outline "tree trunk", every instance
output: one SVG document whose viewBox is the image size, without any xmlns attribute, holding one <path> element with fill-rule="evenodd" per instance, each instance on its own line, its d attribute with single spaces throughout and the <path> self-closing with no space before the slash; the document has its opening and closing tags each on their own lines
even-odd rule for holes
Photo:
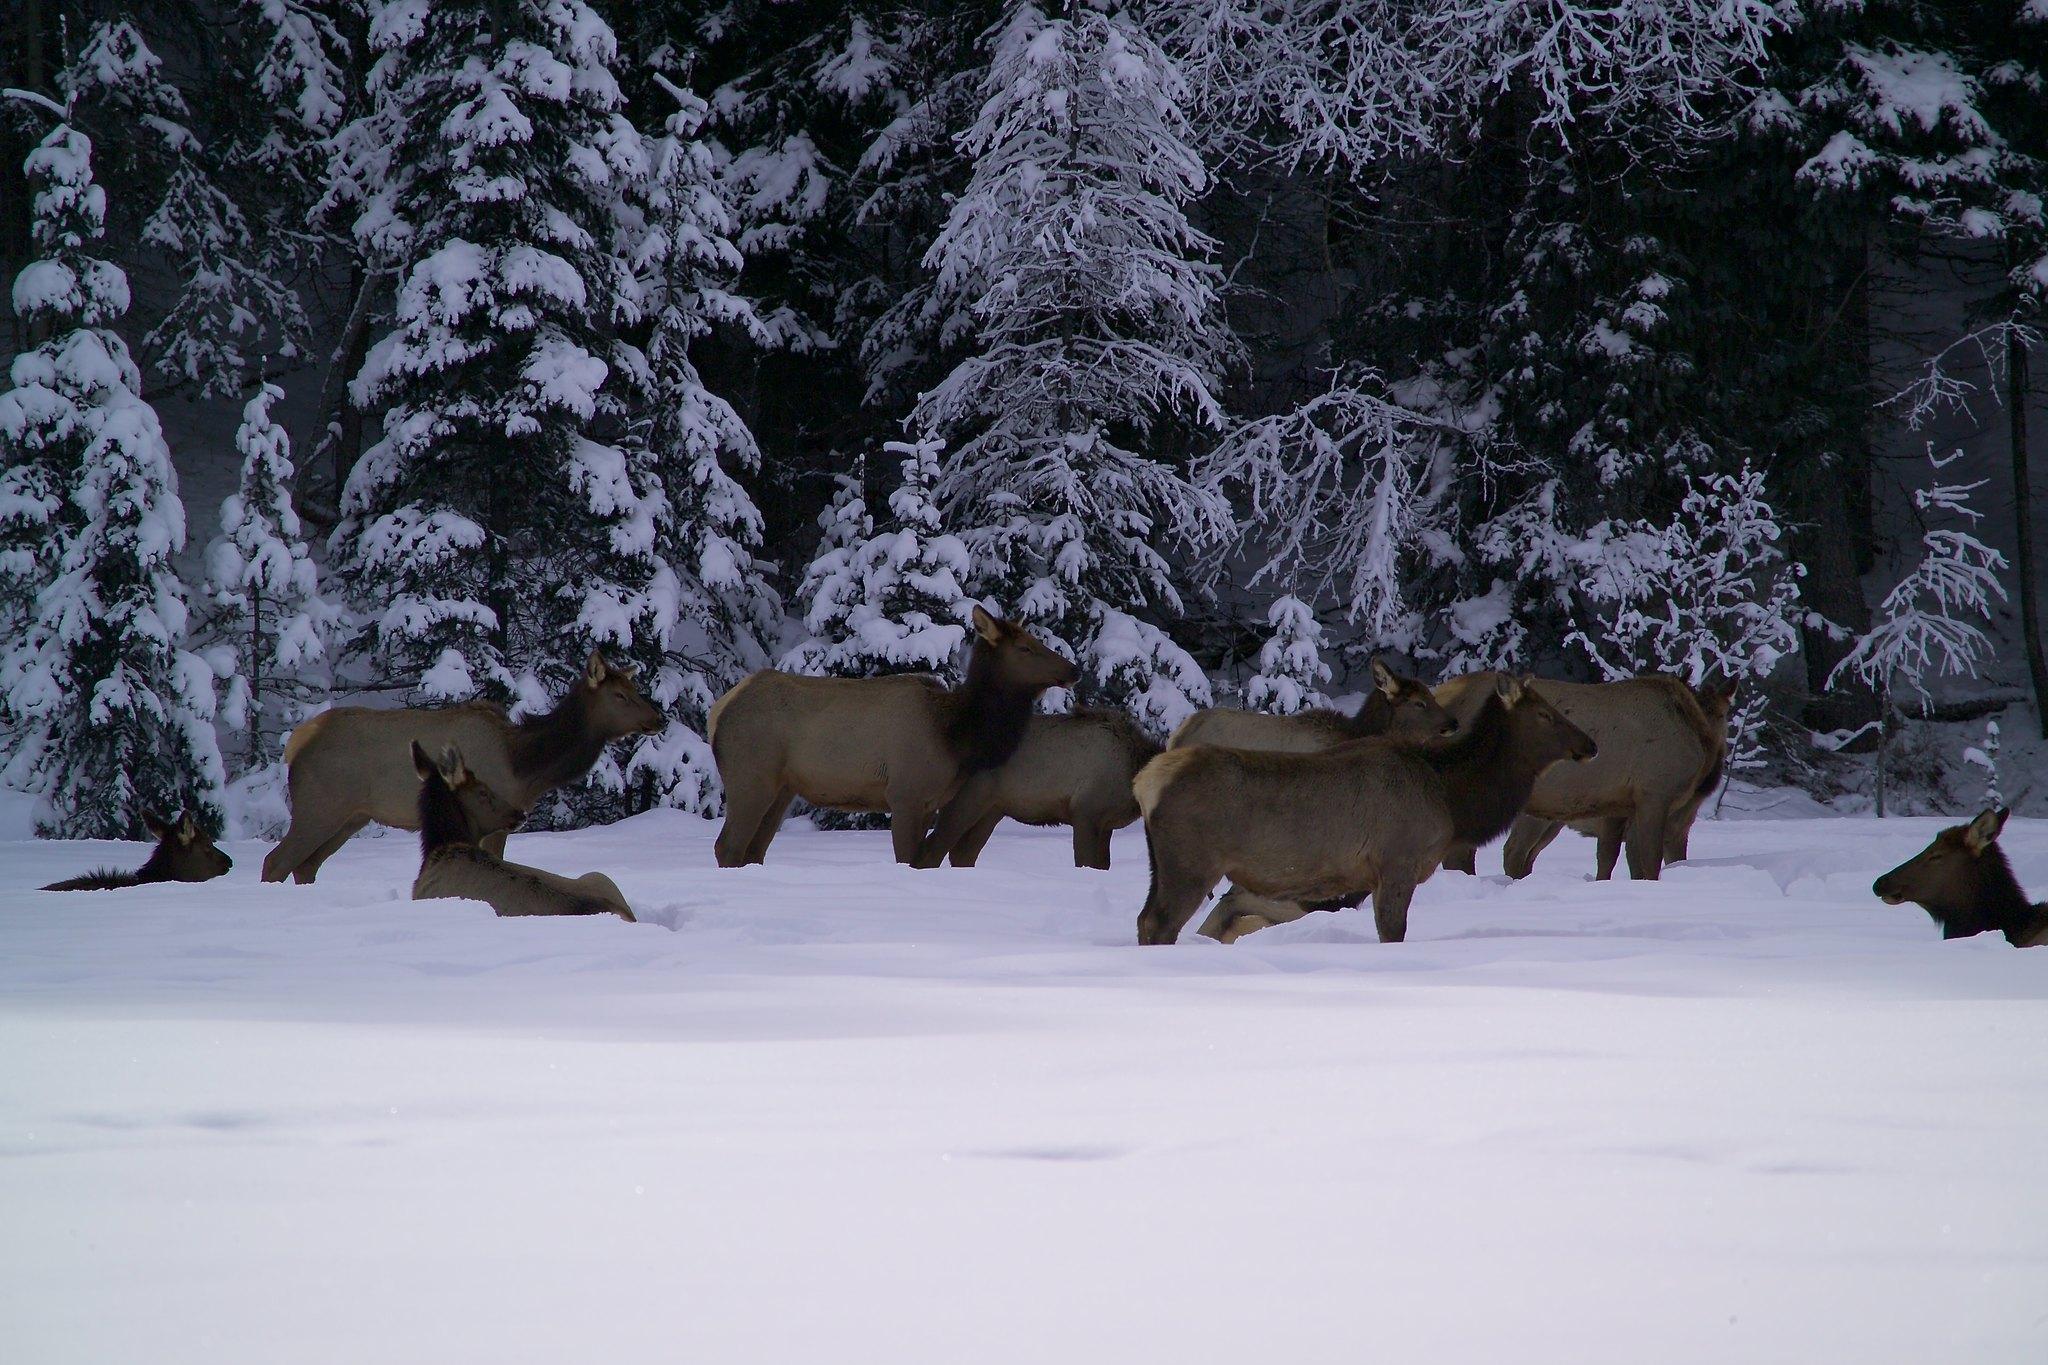
<svg viewBox="0 0 2048 1365">
<path fill-rule="evenodd" d="M 261 586 L 252 583 L 250 604 L 251 634 L 249 677 L 247 766 L 246 771 L 254 771 L 262 762 L 261 706 L 262 702 Z"/>
<path fill-rule="evenodd" d="M 2030 398 L 2028 347 L 2018 327 L 2007 328 L 2008 393 L 2011 457 L 2015 493 L 2017 554 L 2016 559 L 2024 640 L 2038 726 L 2043 737 L 2048 739 L 2048 660 L 2044 654 L 2039 618 L 2037 565 L 2034 556 L 2031 483 L 2028 457 L 2027 406 Z"/>
<path fill-rule="evenodd" d="M 1881 819 L 1886 817 L 1886 783 L 1888 752 L 1892 730 L 1892 715 L 1888 686 L 1879 690 L 1878 741 L 1876 753 L 1875 814 Z"/>
<path fill-rule="evenodd" d="M 308 453 L 298 472 L 302 496 L 325 463 L 331 474 L 332 512 L 302 507 L 301 512 L 311 520 L 331 525 L 338 516 L 345 481 L 352 465 L 352 441 L 347 438 L 356 416 L 348 394 L 348 383 L 363 361 L 377 278 L 358 268 L 350 272 L 354 293 L 351 309 L 329 360 L 329 366 L 314 420 L 318 423 L 309 441 L 300 444 Z"/>
</svg>

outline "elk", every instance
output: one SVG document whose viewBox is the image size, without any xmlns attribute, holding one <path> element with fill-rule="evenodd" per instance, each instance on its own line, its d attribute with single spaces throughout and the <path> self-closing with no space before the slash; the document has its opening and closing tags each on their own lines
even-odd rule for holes
<svg viewBox="0 0 2048 1365">
<path fill-rule="evenodd" d="M 204 882 L 226 874 L 232 867 L 232 858 L 221 850 L 186 811 L 174 826 L 149 811 L 142 815 L 143 824 L 158 842 L 143 866 L 132 872 L 102 869 L 42 887 L 46 891 L 82 891 L 114 889 L 167 881 Z"/>
<path fill-rule="evenodd" d="M 1034 702 L 1049 687 L 1070 685 L 1078 676 L 1075 666 L 1024 629 L 975 607 L 972 614 L 973 642 L 965 682 L 951 691 L 929 675 L 898 675 L 861 679 L 819 678 L 762 669 L 720 697 L 709 714 L 710 743 L 725 789 L 727 813 L 714 847 L 719 866 L 760 863 L 796 796 L 818 807 L 890 813 L 894 856 L 899 863 L 914 864 L 936 811 L 953 799 L 968 776 L 1003 764 L 1021 745 Z"/>
<path fill-rule="evenodd" d="M 1028 824 L 1072 826 L 1075 867 L 1109 869 L 1111 834 L 1140 818 L 1131 783 L 1136 773 L 1162 750 L 1123 711 L 1100 708 L 1082 708 L 1066 715 L 1030 715 L 1017 751 L 1001 764 L 973 772 L 941 811 L 917 858 L 918 867 L 937 867 L 948 855 L 955 867 L 971 867 L 996 826 L 1006 817 Z"/>
<path fill-rule="evenodd" d="M 1911 901 L 1921 906 L 1942 929 L 1943 939 L 1956 939 L 1998 930 L 2013 947 L 2048 946 L 2048 904 L 2029 903 L 1997 841 L 2010 814 L 2005 808 L 1990 808 L 1967 823 L 1942 830 L 1921 853 L 1878 878 L 1871 889 L 1886 904 L 1896 905 Z"/>
<path fill-rule="evenodd" d="M 458 745 L 478 777 L 517 809 L 529 809 L 542 795 L 587 773 L 610 741 L 630 735 L 658 733 L 667 722 L 661 711 L 638 691 L 633 670 L 608 663 L 600 652 L 591 652 L 584 673 L 550 712 L 515 724 L 497 706 L 479 702 L 433 709 L 336 708 L 315 716 L 295 729 L 285 747 L 292 818 L 286 835 L 264 860 L 262 880 L 312 882 L 324 861 L 372 820 L 395 828 L 416 829 L 417 783 L 408 776 L 407 747 L 417 742 L 431 750 Z M 490 852 L 502 853 L 507 832 L 500 830 L 484 843 Z"/>
<path fill-rule="evenodd" d="M 1323 749 L 1354 739 L 1382 735 L 1418 739 L 1453 733 L 1457 724 L 1424 683 L 1395 673 L 1376 659 L 1370 664 L 1375 686 L 1351 717 L 1327 708 L 1314 708 L 1294 715 L 1282 716 L 1224 708 L 1211 708 L 1196 712 L 1173 731 L 1166 746 L 1170 751 L 1198 743 L 1253 750 L 1308 752 Z"/>
<path fill-rule="evenodd" d="M 1420 745 L 1383 738 L 1362 739 L 1313 753 L 1265 752 L 1199 746 L 1168 751 L 1142 769 L 1135 783 L 1151 856 L 1152 884 L 1137 924 L 1140 943 L 1170 944 L 1222 877 L 1235 883 L 1203 929 L 1224 940 L 1313 910 L 1352 907 L 1371 894 L 1381 942 L 1405 939 L 1408 906 L 1416 886 L 1432 875 L 1454 838 L 1483 843 L 1507 828 L 1545 768 L 1564 759 L 1587 761 L 1597 753 L 1595 742 L 1521 680 L 1502 676 L 1474 717 L 1451 739 Z"/>
<path fill-rule="evenodd" d="M 421 847 L 421 865 L 412 890 L 413 900 L 456 898 L 486 902 L 499 917 L 615 914 L 631 923 L 635 918 L 615 884 L 601 873 L 591 873 L 574 879 L 505 860 L 482 847 L 489 834 L 509 832 L 523 820 L 525 813 L 501 797 L 470 770 L 457 746 L 445 745 L 438 759 L 431 758 L 416 740 L 410 750 L 419 782 L 416 815 Z"/>
<path fill-rule="evenodd" d="M 1731 687 L 1701 695 L 1675 677 L 1649 675 L 1600 685 L 1539 680 L 1535 685 L 1561 712 L 1595 739 L 1601 754 L 1595 762 L 1552 769 L 1538 781 L 1523 814 L 1514 822 L 1502 859 L 1510 877 L 1527 877 L 1537 856 L 1567 823 L 1598 838 L 1597 876 L 1607 880 L 1624 848 L 1632 879 L 1658 880 L 1663 863 L 1682 857 L 1692 819 L 1717 780 L 1724 758 Z M 1466 715 L 1484 700 L 1500 674 L 1477 673 L 1446 680 L 1435 692 L 1452 715 Z M 1446 867 L 1474 872 L 1475 845 L 1460 839 L 1447 857 Z"/>
</svg>

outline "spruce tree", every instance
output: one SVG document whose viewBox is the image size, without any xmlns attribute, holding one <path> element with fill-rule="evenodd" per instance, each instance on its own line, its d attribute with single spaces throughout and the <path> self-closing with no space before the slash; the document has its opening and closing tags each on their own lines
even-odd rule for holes
<svg viewBox="0 0 2048 1365">
<path fill-rule="evenodd" d="M 17 281 L 16 299 L 24 314 L 59 331 L 15 362 L 13 390 L 0 401 L 0 425 L 10 446 L 9 474 L 33 472 L 16 485 L 31 491 L 35 515 L 56 537 L 31 540 L 34 551 L 62 545 L 52 574 L 37 587 L 31 617 L 0 658 L 0 686 L 16 728 L 16 746 L 4 774 L 7 783 L 40 793 L 36 831 L 48 837 L 139 838 L 144 811 L 187 811 L 217 830 L 223 768 L 211 723 L 214 706 L 211 671 L 185 647 L 188 604 L 173 561 L 185 544 L 184 512 L 157 416 L 142 396 L 141 376 L 112 325 L 128 310 L 128 282 L 119 268 L 86 254 L 99 237 L 106 199 L 92 176 L 92 144 L 66 118 L 45 137 L 28 161 L 36 193 L 36 240 L 48 253 Z M 32 579 L 42 565 L 32 553 L 24 565 Z"/>
<path fill-rule="evenodd" d="M 1331 679 L 1331 670 L 1323 661 L 1324 633 L 1311 608 L 1297 597 L 1286 595 L 1275 600 L 1265 618 L 1271 633 L 1259 652 L 1259 672 L 1245 685 L 1245 703 L 1250 709 L 1287 716 L 1330 703 L 1319 687 Z"/>
<path fill-rule="evenodd" d="M 351 390 L 359 405 L 384 408 L 383 434 L 349 475 L 334 554 L 368 620 L 360 645 L 387 677 L 411 683 L 423 699 L 489 698 L 541 708 L 594 648 L 651 649 L 662 515 L 659 492 L 620 441 L 629 356 L 611 326 L 630 307 L 636 291 L 619 244 L 619 205 L 647 171 L 642 140 L 620 115 L 612 33 L 581 0 L 387 5 L 372 22 L 371 109 L 345 135 L 371 188 L 353 228 L 361 245 L 400 274 L 394 328 L 371 348 Z"/>
<path fill-rule="evenodd" d="M 336 614 L 319 593 L 317 576 L 290 493 L 294 473 L 288 437 L 270 413 L 284 391 L 266 382 L 246 405 L 235 443 L 243 458 L 237 491 L 222 501 L 219 536 L 208 546 L 203 594 L 209 633 L 230 660 L 221 710 L 223 722 L 244 735 L 243 769 L 257 769 L 274 756 L 277 737 L 300 719 L 304 706 L 315 698 L 322 682 L 311 671 L 326 666 Z"/>
<path fill-rule="evenodd" d="M 924 260 L 935 276 L 928 304 L 943 339 L 961 338 L 970 354 L 919 401 L 911 422 L 923 437 L 947 439 L 950 451 L 940 502 L 976 557 L 973 591 L 998 599 L 1023 623 L 1072 650 L 1095 690 L 1162 732 L 1211 698 L 1194 660 L 1140 611 L 1180 615 L 1177 577 L 1158 545 L 1218 538 L 1226 525 L 1223 501 L 1158 453 L 1223 421 L 1213 387 L 1232 346 L 1221 320 L 1210 241 L 1189 224 L 1185 207 L 1209 185 L 1182 113 L 1187 94 L 1172 62 L 1128 14 L 1077 8 L 1059 19 L 1020 2 L 995 34 L 978 117 L 959 142 L 973 161 L 972 178 Z"/>
</svg>

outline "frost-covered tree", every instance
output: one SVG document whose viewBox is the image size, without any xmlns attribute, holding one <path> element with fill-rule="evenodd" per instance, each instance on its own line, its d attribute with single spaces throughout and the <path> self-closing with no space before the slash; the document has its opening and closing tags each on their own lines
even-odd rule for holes
<svg viewBox="0 0 2048 1365">
<path fill-rule="evenodd" d="M 45 467 L 32 492 L 41 521 L 62 525 L 54 574 L 38 585 L 29 621 L 0 654 L 0 689 L 17 732 L 3 780 L 39 794 L 36 830 L 50 837 L 138 838 L 143 811 L 186 809 L 217 829 L 223 770 L 211 722 L 214 706 L 211 670 L 185 647 L 188 605 L 173 559 L 184 547 L 184 512 L 158 418 L 142 396 L 141 376 L 113 325 L 128 309 L 128 281 L 117 267 L 86 254 L 99 235 L 106 198 L 93 179 L 91 143 L 66 116 L 31 153 L 38 245 L 48 253 L 17 281 L 16 304 L 25 317 L 60 330 L 13 366 L 15 388 L 0 399 L 0 428 L 10 445 L 10 476 L 17 450 Z M 48 504 L 52 492 L 63 496 L 63 513 Z"/>
<path fill-rule="evenodd" d="M 1574 629 L 1566 641 L 1579 647 L 1607 681 L 1626 678 L 1650 668 L 1675 673 L 1697 688 L 1712 683 L 1762 681 L 1799 645 L 1801 567 L 1787 559 L 1784 527 L 1766 495 L 1762 471 L 1746 463 L 1735 474 L 1689 474 L 1677 514 L 1661 526 L 1648 521 L 1602 529 L 1599 552 L 1588 556 L 1579 587 L 1599 612 L 1598 622 Z M 1728 721 L 1728 767 L 1738 770 L 1759 766 L 1766 699 L 1752 686 Z"/>
<path fill-rule="evenodd" d="M 636 288 L 617 244 L 619 203 L 647 174 L 643 142 L 621 115 L 612 33 L 582 0 L 392 1 L 372 20 L 371 108 L 343 139 L 366 194 L 353 228 L 360 245 L 400 275 L 393 329 L 372 347 L 351 391 L 359 405 L 384 408 L 382 439 L 363 455 L 348 480 L 333 549 L 368 620 L 362 646 L 383 671 L 433 700 L 486 696 L 541 707 L 595 646 L 630 651 L 656 633 L 662 501 L 620 442 L 626 355 L 612 324 L 631 312 Z"/>
<path fill-rule="evenodd" d="M 1929 699 L 1928 681 L 1943 676 L 1972 678 L 1992 651 L 1991 641 L 1977 622 L 1988 619 L 1994 603 L 2007 597 L 1996 571 L 2006 566 L 2004 556 L 1965 528 L 1981 519 L 1968 496 L 1983 483 L 1942 483 L 1939 472 L 1961 454 L 1939 457 L 1927 451 L 1936 478 L 1929 486 L 1914 493 L 1914 505 L 1921 514 L 1944 514 L 1964 520 L 1962 525 L 1929 528 L 1922 534 L 1922 558 L 1883 598 L 1871 629 L 1860 636 L 1829 676 L 1829 684 L 1851 677 L 1876 690 L 1879 700 L 1876 813 L 1885 815 L 1886 763 L 1892 728 L 1891 699 L 1901 688 L 1910 688 L 1925 705 Z"/>
<path fill-rule="evenodd" d="M 243 766 L 255 770 L 274 756 L 276 737 L 295 723 L 326 680 L 313 674 L 326 668 L 337 613 L 320 595 L 317 575 L 291 495 L 293 468 L 288 437 L 270 412 L 284 392 L 268 382 L 246 403 L 235 443 L 243 458 L 237 490 L 222 501 L 219 536 L 208 546 L 203 594 L 209 631 L 226 665 L 221 720 L 244 736 Z"/>
<path fill-rule="evenodd" d="M 76 516 L 67 498 L 95 432 L 95 415 L 124 380 L 126 351 L 111 325 L 129 309 L 129 290 L 124 272 L 100 255 L 107 197 L 92 175 L 90 142 L 55 105 L 48 107 L 61 121 L 29 154 L 22 169 L 31 188 L 30 231 L 35 254 L 14 278 L 11 299 L 23 336 L 39 339 L 11 361 L 8 390 L 0 394 L 0 638 L 16 640 L 33 614 L 36 595 L 54 575 Z"/>
<path fill-rule="evenodd" d="M 1321 656 L 1326 643 L 1322 627 L 1310 606 L 1298 598 L 1290 595 L 1275 599 L 1266 616 L 1271 633 L 1261 648 L 1258 673 L 1245 685 L 1245 704 L 1254 709 L 1284 716 L 1330 704 L 1319 688 L 1333 676 Z"/>
<path fill-rule="evenodd" d="M 963 345 L 969 355 L 920 399 L 911 421 L 923 438 L 945 438 L 951 453 L 939 500 L 975 556 L 974 591 L 1008 603 L 1017 618 L 1073 651 L 1085 675 L 1107 699 L 1131 706 L 1144 725 L 1164 731 L 1210 697 L 1192 659 L 1159 628 L 1133 613 L 1148 601 L 1172 616 L 1182 607 L 1174 573 L 1159 544 L 1217 540 L 1227 524 L 1223 501 L 1159 455 L 1183 432 L 1222 427 L 1214 386 L 1231 346 L 1220 315 L 1210 241 L 1188 224 L 1185 205 L 1209 183 L 1183 115 L 1187 94 L 1175 65 L 1130 15 L 1077 7 L 1059 19 L 1020 2 L 995 32 L 978 115 L 959 143 L 973 161 L 972 178 L 924 260 L 935 278 L 921 302 L 943 343 Z"/>
<path fill-rule="evenodd" d="M 857 678 L 909 670 L 934 673 L 957 681 L 959 651 L 966 637 L 966 619 L 973 605 L 962 588 L 970 567 L 966 549 L 956 537 L 944 533 L 931 492 L 940 474 L 940 443 L 929 440 L 887 443 L 884 451 L 899 457 L 900 481 L 890 497 L 888 520 L 865 537 L 827 548 L 814 561 L 806 582 L 806 626 L 812 636 L 788 654 L 783 665 L 797 672 Z"/>
<path fill-rule="evenodd" d="M 246 389 L 255 360 L 265 352 L 287 358 L 299 356 L 310 328 L 303 305 L 223 179 L 220 155 L 195 132 L 196 115 L 132 16 L 133 5 L 113 5 L 113 15 L 92 27 L 59 81 L 83 126 L 96 134 L 102 147 L 119 149 L 120 164 L 108 178 L 132 195 L 147 191 L 154 199 L 136 243 L 171 264 L 175 287 L 164 310 L 142 339 L 158 373 L 215 397 Z"/>
<path fill-rule="evenodd" d="M 731 239 L 735 223 L 720 195 L 712 153 L 699 136 L 706 110 L 702 99 L 662 77 L 655 79 L 676 106 L 651 148 L 644 223 L 634 242 L 647 331 L 641 409 L 626 443 L 638 467 L 636 482 L 658 491 L 650 510 L 659 564 L 648 593 L 648 619 L 637 658 L 647 667 L 641 685 L 672 719 L 665 732 L 638 742 L 625 766 L 626 781 L 642 785 L 661 803 L 710 815 L 717 810 L 718 784 L 705 733 L 707 712 L 718 695 L 762 662 L 779 607 L 757 553 L 762 537 L 761 513 L 734 474 L 758 468 L 760 456 L 752 434 L 731 404 L 705 386 L 690 349 L 722 324 L 765 343 L 771 338 L 751 304 L 731 289 L 743 261 Z"/>
</svg>

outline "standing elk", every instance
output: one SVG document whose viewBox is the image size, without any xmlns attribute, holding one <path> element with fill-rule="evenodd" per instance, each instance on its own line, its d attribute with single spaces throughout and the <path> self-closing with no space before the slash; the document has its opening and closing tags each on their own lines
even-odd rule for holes
<svg viewBox="0 0 2048 1365">
<path fill-rule="evenodd" d="M 1162 750 L 1122 710 L 1084 707 L 1066 715 L 1031 715 L 1017 751 L 1001 764 L 973 772 L 943 809 L 921 848 L 916 866 L 935 867 L 948 856 L 955 867 L 971 867 L 999 821 L 1006 817 L 1033 825 L 1071 825 L 1075 866 L 1109 869 L 1111 834 L 1140 818 L 1132 783 L 1135 774 Z"/>
<path fill-rule="evenodd" d="M 1315 910 L 1355 906 L 1370 894 L 1381 941 L 1402 942 L 1414 888 L 1433 874 L 1454 838 L 1483 842 L 1507 828 L 1542 772 L 1556 761 L 1591 759 L 1596 744 L 1522 681 L 1504 676 L 1459 736 L 1425 746 L 1368 738 L 1313 753 L 1265 752 L 1198 746 L 1168 751 L 1147 765 L 1135 781 L 1152 862 L 1152 882 L 1137 925 L 1141 944 L 1172 943 L 1221 878 L 1235 883 L 1203 930 L 1225 940 Z"/>
<path fill-rule="evenodd" d="M 232 867 L 232 859 L 199 827 L 188 811 L 173 826 L 152 813 L 145 812 L 141 820 L 158 843 L 142 867 L 132 872 L 103 869 L 45 886 L 44 891 L 84 891 L 114 889 L 166 881 L 204 882 L 226 874 Z"/>
<path fill-rule="evenodd" d="M 456 898 L 487 902 L 500 917 L 615 914 L 631 923 L 635 918 L 615 884 L 601 873 L 591 873 L 575 879 L 505 860 L 481 846 L 490 835 L 509 832 L 521 822 L 525 813 L 502 798 L 469 769 L 458 747 L 447 744 L 436 761 L 415 740 L 410 750 L 418 782 L 416 821 L 420 833 L 421 865 L 412 890 L 413 900 Z"/>
<path fill-rule="evenodd" d="M 1046 688 L 1074 683 L 1077 668 L 1021 627 L 997 618 L 977 606 L 972 612 L 973 642 L 965 682 L 950 690 L 929 675 L 898 675 L 860 679 L 820 678 L 762 669 L 720 697 L 709 716 L 710 743 L 725 790 L 726 818 L 714 847 L 719 866 L 761 863 L 794 798 L 832 809 L 889 812 L 895 860 L 915 864 L 933 818 L 972 774 L 1004 764 L 1022 743 L 1033 705 Z"/>
<path fill-rule="evenodd" d="M 1724 760 L 1730 687 L 1699 694 L 1675 677 L 1650 675 L 1611 683 L 1579 684 L 1541 680 L 1534 687 L 1597 742 L 1601 754 L 1593 762 L 1552 769 L 1538 781 L 1521 816 L 1514 822 L 1502 859 L 1511 877 L 1527 877 L 1537 856 L 1567 823 L 1598 838 L 1597 877 L 1607 880 L 1625 847 L 1631 878 L 1657 880 L 1664 863 L 1683 856 L 1692 818 L 1718 778 Z M 1501 674 L 1481 672 L 1446 680 L 1435 693 L 1453 715 L 1465 716 L 1482 704 Z M 1446 858 L 1446 867 L 1470 873 L 1475 870 L 1475 844 L 1460 839 Z"/>
<path fill-rule="evenodd" d="M 1920 905 L 1941 928 L 1945 940 L 1998 931 L 2015 947 L 2048 946 L 2048 905 L 2029 903 L 1997 841 L 2010 813 L 2004 808 L 1987 809 L 1969 822 L 1942 830 L 1924 851 L 1878 878 L 1871 889 L 1886 904 L 1897 905 L 1910 901 Z"/>
<path fill-rule="evenodd" d="M 408 747 L 417 742 L 432 752 L 451 744 L 460 748 L 477 777 L 512 805 L 524 811 L 550 791 L 586 774 L 610 741 L 630 735 L 658 733 L 667 722 L 661 711 L 638 691 L 633 670 L 609 664 L 598 651 L 591 652 L 584 674 L 549 713 L 515 724 L 494 704 L 476 703 L 429 709 L 336 708 L 313 717 L 293 731 L 285 748 L 291 808 L 291 827 L 263 863 L 262 880 L 312 882 L 324 861 L 372 820 L 395 828 L 416 829 L 417 788 L 408 759 Z M 485 843 L 490 852 L 503 852 L 505 831 L 496 832 Z"/>
<path fill-rule="evenodd" d="M 1425 684 L 1394 672 L 1376 659 L 1370 664 L 1375 685 L 1351 717 L 1324 707 L 1285 716 L 1214 707 L 1198 711 L 1175 729 L 1166 746 L 1169 751 L 1199 744 L 1254 750 L 1312 752 L 1360 738 L 1379 736 L 1420 739 L 1453 733 L 1457 724 Z"/>
</svg>

